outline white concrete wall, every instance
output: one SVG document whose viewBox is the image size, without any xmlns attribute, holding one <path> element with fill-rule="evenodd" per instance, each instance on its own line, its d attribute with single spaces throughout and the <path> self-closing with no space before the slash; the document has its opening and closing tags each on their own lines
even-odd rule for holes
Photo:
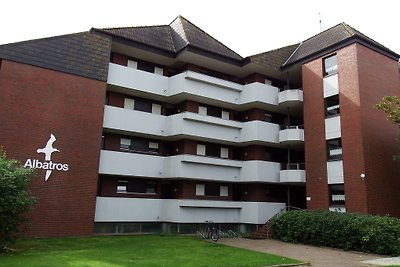
<svg viewBox="0 0 400 267">
<path fill-rule="evenodd" d="M 285 207 L 285 203 L 251 202 L 219 201 L 197 200 L 167 199 L 122 198 L 106 197 L 96 197 L 96 203 L 95 222 L 158 222 L 193 223 L 204 223 L 207 219 L 219 223 L 241 223 L 262 224 Z"/>
<path fill-rule="evenodd" d="M 337 138 L 340 138 L 341 136 L 341 131 L 340 116 L 336 116 L 334 117 L 326 118 L 325 121 L 325 134 L 326 140 Z"/>
<path fill-rule="evenodd" d="M 333 161 L 327 162 L 327 168 L 328 180 L 328 184 L 340 184 L 344 183 L 343 166 L 343 161 L 339 160 L 341 161 Z"/>
</svg>

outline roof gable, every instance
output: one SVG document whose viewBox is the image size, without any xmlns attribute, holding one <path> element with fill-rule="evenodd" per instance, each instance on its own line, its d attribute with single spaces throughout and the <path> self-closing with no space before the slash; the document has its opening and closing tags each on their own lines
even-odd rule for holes
<svg viewBox="0 0 400 267">
<path fill-rule="evenodd" d="M 95 30 L 109 35 L 123 38 L 130 41 L 154 47 L 165 51 L 172 52 L 176 54 L 188 47 L 196 48 L 214 54 L 236 60 L 242 60 L 242 57 L 214 38 L 183 17 L 179 16 L 168 25 L 164 25 L 141 27 L 111 28 L 101 29 L 93 29 Z"/>
<path fill-rule="evenodd" d="M 387 55 L 398 59 L 398 55 L 392 51 L 370 38 L 353 28 L 345 23 L 341 23 L 316 35 L 302 42 L 297 49 L 288 59 L 283 65 L 282 67 L 287 67 L 296 63 L 312 58 L 317 55 L 324 52 L 329 52 L 329 50 L 337 49 L 342 44 L 348 44 L 345 42 L 357 41 L 362 42 L 387 54 Z"/>
</svg>

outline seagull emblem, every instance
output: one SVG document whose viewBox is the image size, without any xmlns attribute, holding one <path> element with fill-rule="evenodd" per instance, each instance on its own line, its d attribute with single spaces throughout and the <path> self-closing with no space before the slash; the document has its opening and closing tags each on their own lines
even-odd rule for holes
<svg viewBox="0 0 400 267">
<path fill-rule="evenodd" d="M 60 152 L 59 150 L 53 147 L 53 144 L 56 140 L 55 136 L 52 134 L 51 134 L 49 139 L 45 147 L 41 149 L 37 149 L 37 153 L 44 153 L 45 155 L 45 159 L 46 161 L 50 161 L 51 160 L 51 156 L 53 152 Z"/>
<path fill-rule="evenodd" d="M 51 156 L 53 152 L 60 152 L 59 150 L 53 147 L 53 144 L 56 140 L 55 136 L 52 133 L 45 147 L 41 149 L 37 149 L 37 153 L 44 153 L 45 155 L 45 159 L 46 161 L 50 161 L 51 160 Z M 47 181 L 50 176 L 52 172 L 52 170 L 46 170 L 45 177 L 45 181 Z"/>
</svg>

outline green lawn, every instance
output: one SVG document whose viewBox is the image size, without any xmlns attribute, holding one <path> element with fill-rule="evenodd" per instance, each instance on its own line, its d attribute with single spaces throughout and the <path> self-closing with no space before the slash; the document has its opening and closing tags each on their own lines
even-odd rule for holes
<svg viewBox="0 0 400 267">
<path fill-rule="evenodd" d="M 8 266 L 12 267 L 21 266 L 38 266 L 42 267 L 49 266 L 69 266 L 73 267 L 82 266 L 108 266 L 112 267 L 133 266 L 150 266 L 179 267 L 183 266 L 192 267 L 208 266 L 207 267 L 228 266 L 233 267 L 237 266 L 256 267 L 281 264 L 298 263 L 298 261 L 279 256 L 270 255 L 226 246 L 218 243 L 210 242 L 187 236 L 169 236 L 142 235 L 138 236 L 118 236 L 71 238 L 25 239 L 18 240 L 12 247 L 15 251 L 8 254 L 0 254 L 0 266 Z"/>
</svg>

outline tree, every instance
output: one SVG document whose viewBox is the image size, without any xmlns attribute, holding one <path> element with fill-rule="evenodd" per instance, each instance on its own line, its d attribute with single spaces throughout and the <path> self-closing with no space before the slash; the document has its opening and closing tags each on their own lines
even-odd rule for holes
<svg viewBox="0 0 400 267">
<path fill-rule="evenodd" d="M 21 228 L 23 223 L 27 221 L 27 215 L 29 211 L 35 203 L 35 198 L 30 195 L 29 188 L 30 181 L 35 175 L 34 170 L 22 167 L 18 161 L 13 159 L 6 159 L 6 154 L 0 147 L 0 251 L 4 251 L 9 244 L 15 240 L 16 235 Z"/>
<path fill-rule="evenodd" d="M 384 96 L 381 101 L 374 106 L 376 108 L 385 112 L 387 120 L 391 121 L 393 123 L 399 127 L 400 127 L 400 99 L 396 96 Z M 400 160 L 400 155 L 395 155 L 392 157 L 396 160 Z"/>
</svg>

